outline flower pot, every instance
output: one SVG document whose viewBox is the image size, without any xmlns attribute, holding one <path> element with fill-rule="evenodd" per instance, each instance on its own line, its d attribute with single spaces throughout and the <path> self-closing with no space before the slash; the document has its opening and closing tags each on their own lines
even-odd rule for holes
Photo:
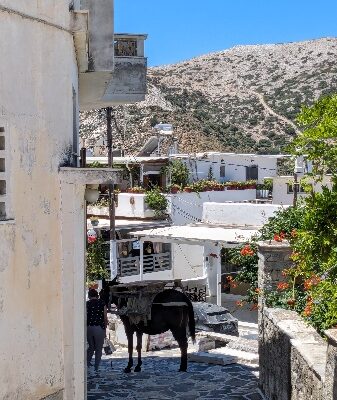
<svg viewBox="0 0 337 400">
<path fill-rule="evenodd" d="M 170 192 L 171 194 L 175 194 L 178 193 L 179 189 L 177 188 L 171 188 Z"/>
<path fill-rule="evenodd" d="M 190 188 L 184 188 L 184 192 L 191 193 L 192 191 L 192 189 Z"/>
</svg>

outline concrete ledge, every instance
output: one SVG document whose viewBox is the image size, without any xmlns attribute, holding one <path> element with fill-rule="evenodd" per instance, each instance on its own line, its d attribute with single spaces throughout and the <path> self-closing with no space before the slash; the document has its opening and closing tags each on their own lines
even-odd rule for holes
<svg viewBox="0 0 337 400">
<path fill-rule="evenodd" d="M 72 184 L 114 184 L 120 183 L 122 178 L 122 169 L 106 168 L 81 168 L 61 167 L 59 173 L 62 182 Z"/>
</svg>

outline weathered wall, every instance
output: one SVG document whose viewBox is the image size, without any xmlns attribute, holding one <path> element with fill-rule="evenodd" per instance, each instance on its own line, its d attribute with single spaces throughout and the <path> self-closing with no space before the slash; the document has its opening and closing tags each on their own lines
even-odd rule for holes
<svg viewBox="0 0 337 400">
<path fill-rule="evenodd" d="M 333 400 L 337 399 L 337 329 L 330 329 L 325 332 L 326 336 L 327 336 L 328 342 L 327 360 L 325 374 L 325 381 L 323 391 L 323 400 L 329 400 L 333 399 Z"/>
<path fill-rule="evenodd" d="M 0 398 L 6 400 L 39 399 L 60 391 L 64 388 L 63 361 L 61 266 L 60 187 L 57 167 L 67 159 L 73 135 L 73 87 L 77 90 L 77 73 L 72 34 L 63 29 L 68 27 L 70 18 L 67 0 L 52 0 L 25 2 L 18 0 L 0 0 L 0 34 L 3 39 L 0 43 L 1 62 L 0 67 L 0 126 L 5 126 L 10 142 L 6 149 L 10 154 L 10 194 L 13 221 L 0 222 L 0 329 L 1 333 L 0 350 Z M 2 7 L 9 7 L 28 14 L 31 18 L 4 11 Z"/>
<path fill-rule="evenodd" d="M 335 400 L 337 396 L 337 330 L 333 329 L 326 332 L 328 339 L 328 345 L 316 331 L 313 327 L 308 326 L 296 312 L 287 310 L 266 308 L 263 292 L 275 289 L 278 283 L 284 280 L 282 271 L 291 267 L 292 263 L 290 259 L 291 249 L 287 242 L 278 243 L 272 242 L 259 242 L 259 261 L 258 284 L 262 294 L 259 298 L 259 343 L 260 385 L 267 398 L 271 400 Z"/>
<path fill-rule="evenodd" d="M 312 327 L 307 326 L 301 318 L 295 312 L 278 309 L 266 309 L 265 307 L 260 325 L 259 348 L 260 378 L 260 385 L 269 400 L 321 400 L 326 358 L 326 351 L 327 347 L 325 342 Z"/>
</svg>

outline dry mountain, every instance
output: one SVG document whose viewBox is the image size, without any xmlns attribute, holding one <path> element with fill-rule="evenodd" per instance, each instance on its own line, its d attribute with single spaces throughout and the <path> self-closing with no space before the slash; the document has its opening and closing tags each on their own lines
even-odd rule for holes
<svg viewBox="0 0 337 400">
<path fill-rule="evenodd" d="M 123 145 L 128 152 L 135 153 L 153 133 L 150 128 L 160 121 L 172 123 L 182 152 L 191 152 L 211 150 L 224 151 L 271 153 L 278 153 L 298 130 L 295 120 L 302 104 L 311 104 L 321 95 L 337 92 L 337 39 L 330 38 L 309 41 L 271 45 L 238 46 L 231 49 L 195 58 L 181 63 L 160 67 L 150 68 L 148 72 L 148 94 L 145 101 L 135 105 L 116 107 L 115 143 L 117 148 Z M 105 116 L 103 111 L 94 111 L 81 114 L 81 137 L 95 138 L 105 135 Z"/>
</svg>

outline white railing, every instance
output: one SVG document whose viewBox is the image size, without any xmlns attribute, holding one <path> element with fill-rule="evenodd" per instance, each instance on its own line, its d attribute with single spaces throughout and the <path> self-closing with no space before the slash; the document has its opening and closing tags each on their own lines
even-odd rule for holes
<svg viewBox="0 0 337 400">
<path fill-rule="evenodd" d="M 162 271 L 171 269 L 171 255 L 170 251 L 165 253 L 161 253 L 148 255 L 143 255 L 143 273 L 148 273 Z M 118 275 L 122 277 L 126 276 L 139 275 L 140 273 L 140 256 L 132 257 L 118 258 Z"/>
</svg>

